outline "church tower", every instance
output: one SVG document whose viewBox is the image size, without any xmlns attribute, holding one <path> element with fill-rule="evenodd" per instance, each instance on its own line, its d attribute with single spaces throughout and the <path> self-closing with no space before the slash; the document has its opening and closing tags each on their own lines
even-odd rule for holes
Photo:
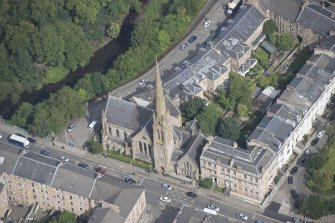
<svg viewBox="0 0 335 223">
<path fill-rule="evenodd" d="M 160 75 L 157 60 L 156 61 L 156 91 L 155 106 L 155 110 L 153 124 L 153 155 L 155 170 L 159 172 L 169 172 L 174 168 L 171 162 L 171 158 L 173 150 L 173 139 L 172 126 L 169 122 L 169 118 L 170 114 L 166 107 L 161 78 Z"/>
</svg>

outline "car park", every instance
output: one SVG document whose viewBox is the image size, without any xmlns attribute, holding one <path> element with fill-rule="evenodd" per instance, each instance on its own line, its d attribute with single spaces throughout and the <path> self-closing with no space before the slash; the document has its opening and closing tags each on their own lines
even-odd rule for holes
<svg viewBox="0 0 335 223">
<path fill-rule="evenodd" d="M 41 150 L 40 153 L 45 156 L 49 156 L 50 154 L 51 153 L 45 150 Z"/>
<path fill-rule="evenodd" d="M 291 170 L 290 173 L 294 175 L 298 172 L 299 167 L 298 166 L 294 166 Z"/>
<path fill-rule="evenodd" d="M 293 176 L 289 176 L 288 179 L 288 184 L 293 184 Z"/>
<path fill-rule="evenodd" d="M 197 36 L 194 35 L 192 36 L 188 39 L 188 43 L 191 44 L 197 40 Z"/>
<path fill-rule="evenodd" d="M 189 44 L 185 43 L 181 45 L 180 48 L 181 50 L 185 50 L 185 49 L 188 45 Z"/>
<path fill-rule="evenodd" d="M 57 158 L 62 161 L 66 162 L 70 161 L 68 160 L 70 159 L 64 156 L 61 155 Z"/>
<path fill-rule="evenodd" d="M 68 126 L 67 131 L 69 133 L 73 131 L 73 130 L 76 126 L 76 124 L 74 123 L 72 123 Z"/>
<path fill-rule="evenodd" d="M 216 210 L 214 211 L 218 212 L 220 211 L 220 209 L 218 206 L 211 204 L 210 204 L 206 206 L 208 207 L 207 208 L 212 210 Z"/>
<path fill-rule="evenodd" d="M 311 142 L 311 145 L 314 146 L 319 142 L 319 139 L 318 138 L 314 138 Z"/>
<path fill-rule="evenodd" d="M 164 189 L 171 190 L 171 186 L 167 184 L 163 183 L 162 185 L 161 183 L 161 187 Z"/>
<path fill-rule="evenodd" d="M 95 172 L 102 174 L 105 174 L 106 172 L 106 170 L 101 167 L 96 167 L 95 170 Z"/>
<path fill-rule="evenodd" d="M 210 25 L 210 20 L 206 20 L 203 24 L 203 27 L 206 28 Z"/>
<path fill-rule="evenodd" d="M 160 200 L 164 202 L 169 203 L 171 202 L 171 199 L 170 198 L 165 196 L 162 196 L 161 195 Z"/>
<path fill-rule="evenodd" d="M 86 168 L 86 169 L 89 168 L 89 165 L 85 163 L 81 162 L 78 164 L 79 167 Z"/>
<path fill-rule="evenodd" d="M 322 131 L 318 132 L 317 137 L 320 138 L 325 134 L 325 130 L 320 130 Z"/>
<path fill-rule="evenodd" d="M 187 192 L 186 195 L 193 198 L 197 198 L 197 194 L 193 192 Z"/>
<path fill-rule="evenodd" d="M 247 221 L 248 220 L 248 216 L 242 213 L 238 213 L 235 215 L 239 218 Z"/>
</svg>

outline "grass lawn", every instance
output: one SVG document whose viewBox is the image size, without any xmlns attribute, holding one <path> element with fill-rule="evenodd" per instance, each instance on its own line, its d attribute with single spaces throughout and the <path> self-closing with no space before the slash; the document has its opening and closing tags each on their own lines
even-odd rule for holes
<svg viewBox="0 0 335 223">
<path fill-rule="evenodd" d="M 328 154 L 328 159 L 326 163 L 322 168 L 321 170 L 330 174 L 334 176 L 335 176 L 335 146 L 334 144 L 331 148 L 330 146 L 330 150 Z M 335 185 L 335 182 L 334 183 Z"/>
<path fill-rule="evenodd" d="M 267 68 L 268 67 L 270 55 L 264 50 L 262 48 L 258 47 L 252 54 L 252 56 L 258 60 L 260 64 L 263 68 Z"/>
</svg>

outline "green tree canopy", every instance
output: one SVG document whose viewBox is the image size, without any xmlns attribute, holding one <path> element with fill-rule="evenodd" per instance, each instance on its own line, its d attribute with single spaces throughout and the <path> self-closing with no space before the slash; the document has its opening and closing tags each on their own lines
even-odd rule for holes
<svg viewBox="0 0 335 223">
<path fill-rule="evenodd" d="M 271 20 L 266 21 L 263 26 L 263 32 L 269 37 L 273 35 L 277 30 L 277 29 L 275 21 L 270 19 Z"/>
<path fill-rule="evenodd" d="M 94 138 L 93 140 L 92 140 L 88 143 L 89 151 L 94 154 L 98 154 L 102 152 L 103 150 L 102 145 L 99 141 Z"/>
<path fill-rule="evenodd" d="M 308 168 L 318 169 L 322 168 L 322 166 L 326 163 L 327 159 L 327 157 L 324 153 L 320 152 L 316 153 L 312 153 L 308 158 L 308 160 L 307 164 Z"/>
<path fill-rule="evenodd" d="M 304 200 L 302 204 L 302 210 L 305 215 L 311 218 L 316 219 L 317 219 L 323 216 L 327 211 L 327 207 L 325 202 L 324 199 L 319 196 L 315 195 L 311 195 L 304 199 Z"/>
<path fill-rule="evenodd" d="M 107 35 L 112 38 L 113 38 L 113 39 L 118 37 L 119 33 L 120 33 L 121 27 L 119 23 L 111 22 L 108 29 L 107 30 Z"/>
<path fill-rule="evenodd" d="M 215 135 L 216 126 L 219 119 L 221 117 L 222 111 L 219 106 L 218 106 L 214 104 L 209 104 L 208 106 L 204 107 L 203 111 L 197 116 L 198 123 L 201 130 L 205 135 Z"/>
<path fill-rule="evenodd" d="M 186 121 L 189 121 L 194 119 L 197 115 L 201 113 L 203 109 L 205 104 L 203 99 L 202 99 L 198 97 L 194 97 L 193 99 L 189 100 L 186 104 L 182 109 L 183 116 L 185 117 Z"/>
<path fill-rule="evenodd" d="M 204 178 L 206 179 L 202 179 L 199 183 L 199 186 L 204 188 L 209 189 L 212 187 L 213 183 L 212 179 L 210 178 Z"/>
<path fill-rule="evenodd" d="M 220 137 L 231 140 L 232 141 L 237 141 L 238 137 L 239 139 L 240 131 L 240 125 L 236 122 L 234 118 L 230 117 L 226 118 L 223 118 L 225 119 L 219 121 L 217 125 L 217 133 Z"/>
<path fill-rule="evenodd" d="M 54 216 L 47 222 L 50 223 L 75 223 L 77 222 L 76 219 L 77 218 L 75 214 L 68 211 L 63 211 L 60 215 L 56 216 Z"/>
<path fill-rule="evenodd" d="M 289 50 L 293 48 L 295 44 L 294 38 L 289 34 L 285 33 L 284 33 L 277 37 L 276 44 L 276 46 L 281 50 Z"/>
</svg>

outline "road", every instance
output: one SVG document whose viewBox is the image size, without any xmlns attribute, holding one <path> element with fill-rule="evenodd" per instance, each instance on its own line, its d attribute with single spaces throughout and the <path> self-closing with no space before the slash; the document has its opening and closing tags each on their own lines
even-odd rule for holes
<svg viewBox="0 0 335 223">
<path fill-rule="evenodd" d="M 166 190 L 160 187 L 162 182 L 156 179 L 134 176 L 129 172 L 122 170 L 122 167 L 116 168 L 111 168 L 100 164 L 91 160 L 86 159 L 83 157 L 60 150 L 42 145 L 37 142 L 30 146 L 29 150 L 38 153 L 42 150 L 50 152 L 50 157 L 57 159 L 61 155 L 69 158 L 69 163 L 76 165 L 80 162 L 88 163 L 90 170 L 100 166 L 106 169 L 108 174 L 119 180 L 116 181 L 123 181 L 125 177 L 131 177 L 135 179 L 140 187 L 146 188 L 146 195 L 148 206 L 152 213 L 153 222 L 171 222 L 175 217 L 183 206 L 186 206 L 193 210 L 200 212 L 205 216 L 205 214 L 201 212 L 201 209 L 206 207 L 209 204 L 214 204 L 220 207 L 220 211 L 217 216 L 212 217 L 221 222 L 242 222 L 236 218 L 236 213 L 241 212 L 249 216 L 249 220 L 244 222 L 253 222 L 257 219 L 266 222 L 280 222 L 273 219 L 246 211 L 229 205 L 229 204 L 222 203 L 209 199 L 201 194 L 195 199 L 191 198 L 186 195 L 186 190 L 179 186 L 175 186 L 170 190 Z M 15 149 L 16 146 L 7 141 L 9 134 L 0 130 L 0 134 L 4 137 L 0 141 L 0 148 L 5 147 Z M 158 199 L 163 195 L 170 197 L 172 202 L 167 205 Z"/>
<path fill-rule="evenodd" d="M 203 43 L 207 41 L 209 37 L 213 36 L 217 28 L 221 26 L 226 17 L 225 16 L 223 7 L 223 3 L 228 1 L 217 0 L 215 3 L 206 14 L 204 17 L 186 37 L 178 43 L 174 49 L 173 49 L 159 61 L 159 66 L 161 75 L 171 75 L 176 67 L 186 59 L 195 55 L 203 45 Z M 152 68 L 139 77 L 127 83 L 112 91 L 112 95 L 118 93 L 123 98 L 127 98 L 135 93 L 139 93 L 145 90 L 147 85 L 153 85 L 154 81 L 155 71 L 156 73 L 155 67 Z M 197 36 L 197 40 L 191 44 L 186 47 L 185 50 L 181 50 L 180 47 L 183 43 L 187 43 L 188 39 L 192 36 Z M 142 78 L 146 78 L 150 81 L 145 85 L 139 86 L 138 83 Z M 206 19 L 210 19 L 210 25 L 204 29 L 203 25 Z M 208 4 L 213 1 L 208 1 L 207 5 Z"/>
</svg>

